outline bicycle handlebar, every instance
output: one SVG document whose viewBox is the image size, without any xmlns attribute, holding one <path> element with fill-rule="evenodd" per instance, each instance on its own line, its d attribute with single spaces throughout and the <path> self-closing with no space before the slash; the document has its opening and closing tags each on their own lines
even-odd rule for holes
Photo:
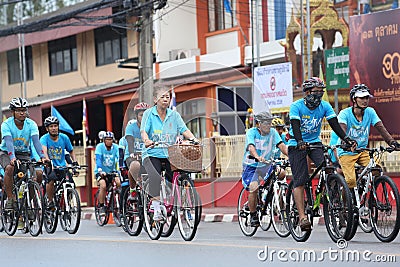
<svg viewBox="0 0 400 267">
<path fill-rule="evenodd" d="M 354 151 L 359 153 L 365 151 L 374 153 L 379 152 L 388 152 L 390 153 L 394 151 L 395 149 L 395 148 L 388 146 L 390 147 L 385 147 L 381 146 L 378 148 L 360 148 L 354 149 L 356 150 Z"/>
</svg>

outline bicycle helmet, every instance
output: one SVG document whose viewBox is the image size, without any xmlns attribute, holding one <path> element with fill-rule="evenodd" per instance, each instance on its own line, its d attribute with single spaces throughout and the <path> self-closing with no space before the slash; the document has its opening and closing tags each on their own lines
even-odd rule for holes
<svg viewBox="0 0 400 267">
<path fill-rule="evenodd" d="M 104 137 L 106 133 L 105 131 L 100 131 L 98 134 L 99 139 L 102 140 Z"/>
<path fill-rule="evenodd" d="M 273 118 L 271 125 L 274 127 L 284 127 L 285 125 L 284 121 L 283 120 L 279 118 L 275 118 L 274 120 Z"/>
<path fill-rule="evenodd" d="M 10 110 L 14 110 L 18 108 L 28 108 L 28 104 L 27 100 L 26 100 L 22 98 L 18 97 L 19 98 L 13 98 L 10 102 L 9 108 Z"/>
<path fill-rule="evenodd" d="M 114 135 L 113 132 L 109 131 L 105 132 L 103 137 L 104 139 L 109 138 L 110 138 L 114 139 Z"/>
<path fill-rule="evenodd" d="M 307 92 L 305 91 L 310 90 L 315 87 L 322 88 L 326 88 L 324 81 L 317 77 L 313 77 L 304 81 L 302 85 L 303 91 L 303 92 Z"/>
<path fill-rule="evenodd" d="M 274 119 L 275 117 L 271 115 L 271 113 L 265 111 L 260 113 L 259 113 L 254 116 L 254 117 L 257 122 L 270 121 Z"/>
<path fill-rule="evenodd" d="M 136 104 L 134 108 L 134 110 L 137 114 L 139 111 L 143 111 L 151 107 L 150 106 L 150 105 L 144 102 L 139 102 L 141 103 Z"/>
<path fill-rule="evenodd" d="M 368 96 L 372 97 L 372 95 L 370 93 L 370 89 L 364 84 L 355 84 L 350 91 L 350 99 L 352 102 L 354 98 L 359 97 L 363 97 Z"/>
<path fill-rule="evenodd" d="M 51 116 L 47 117 L 44 121 L 44 126 L 47 127 L 52 124 L 56 124 L 59 125 L 59 121 L 57 117 L 53 116 Z"/>
</svg>

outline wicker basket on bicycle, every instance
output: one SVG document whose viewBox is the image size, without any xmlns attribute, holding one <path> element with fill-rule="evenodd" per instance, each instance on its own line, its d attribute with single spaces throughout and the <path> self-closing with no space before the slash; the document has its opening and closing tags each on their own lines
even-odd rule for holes
<svg viewBox="0 0 400 267">
<path fill-rule="evenodd" d="M 174 144 L 176 145 L 169 146 L 168 149 L 169 160 L 171 165 L 171 169 L 174 171 L 180 170 L 194 173 L 202 171 L 202 146 L 198 145 L 186 144 Z"/>
</svg>

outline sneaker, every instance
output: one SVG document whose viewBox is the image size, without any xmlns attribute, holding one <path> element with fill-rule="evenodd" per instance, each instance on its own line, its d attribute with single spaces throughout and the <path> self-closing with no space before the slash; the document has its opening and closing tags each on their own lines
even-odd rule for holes
<svg viewBox="0 0 400 267">
<path fill-rule="evenodd" d="M 5 207 L 5 210 L 15 210 L 19 207 L 17 207 L 17 203 L 16 200 L 15 200 L 11 198 L 12 199 L 8 199 Z"/>
<path fill-rule="evenodd" d="M 161 221 L 165 218 L 164 217 L 162 214 L 161 210 L 154 210 L 153 220 L 156 221 Z"/>
<path fill-rule="evenodd" d="M 305 218 L 301 219 L 301 220 L 299 225 L 302 231 L 311 231 L 311 224 L 309 220 L 307 219 L 309 218 Z"/>
<path fill-rule="evenodd" d="M 251 214 L 250 223 L 251 227 L 258 227 L 260 226 L 260 222 L 258 216 L 258 214 L 256 213 L 252 215 Z"/>
<path fill-rule="evenodd" d="M 99 209 L 99 216 L 105 216 L 106 214 L 106 210 L 105 206 L 100 206 Z"/>
</svg>

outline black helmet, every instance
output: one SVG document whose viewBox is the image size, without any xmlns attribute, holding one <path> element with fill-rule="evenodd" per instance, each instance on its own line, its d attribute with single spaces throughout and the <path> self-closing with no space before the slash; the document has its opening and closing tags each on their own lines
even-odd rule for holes
<svg viewBox="0 0 400 267">
<path fill-rule="evenodd" d="M 302 85 L 303 91 L 303 92 L 307 92 L 305 91 L 310 90 L 315 87 L 322 88 L 326 88 L 324 81 L 317 77 L 313 77 L 304 81 Z"/>
<path fill-rule="evenodd" d="M 47 117 L 44 121 L 44 126 L 47 127 L 52 124 L 56 124 L 59 125 L 59 121 L 57 117 L 53 116 L 51 116 Z"/>
<path fill-rule="evenodd" d="M 28 102 L 24 99 L 19 97 L 17 98 L 13 98 L 10 102 L 9 108 L 10 110 L 14 110 L 18 108 L 28 108 Z"/>
<path fill-rule="evenodd" d="M 357 97 L 363 97 L 368 96 L 372 97 L 372 95 L 370 93 L 370 89 L 364 84 L 355 84 L 350 91 L 350 99 L 352 102 L 354 98 Z"/>
</svg>

